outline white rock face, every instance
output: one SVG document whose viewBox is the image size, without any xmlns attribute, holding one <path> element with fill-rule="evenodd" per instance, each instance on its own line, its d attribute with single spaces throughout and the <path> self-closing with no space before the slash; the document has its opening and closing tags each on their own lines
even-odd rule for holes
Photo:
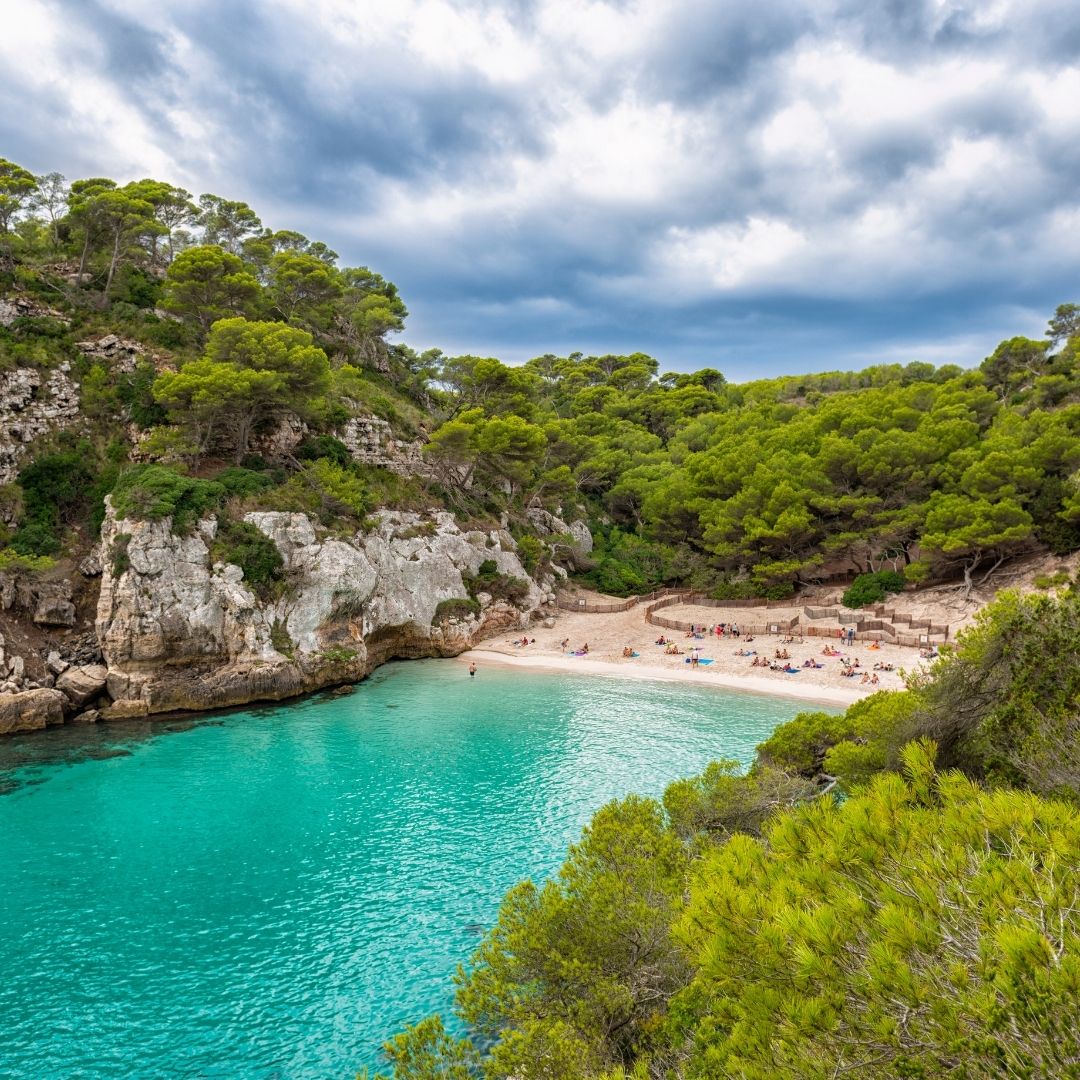
<svg viewBox="0 0 1080 1080">
<path fill-rule="evenodd" d="M 31 368 L 18 368 L 0 376 L 0 483 L 7 483 L 13 480 L 18 472 L 26 445 L 39 436 L 66 427 L 77 418 L 79 410 L 78 386 L 68 375 L 69 365 L 64 363 L 44 378 L 43 373 Z"/>
<path fill-rule="evenodd" d="M 463 533 L 448 512 L 428 516 L 383 510 L 373 531 L 346 539 L 320 536 L 306 515 L 274 512 L 249 513 L 245 519 L 274 541 L 285 561 L 287 588 L 279 599 L 263 601 L 246 587 L 240 567 L 209 561 L 216 523 L 204 520 L 190 537 L 174 537 L 169 522 L 117 521 L 110 507 L 102 532 L 102 582 L 96 629 L 109 670 L 108 689 L 114 699 L 146 702 L 149 711 L 209 708 L 262 699 L 277 699 L 362 676 L 389 657 L 456 654 L 487 632 L 525 624 L 551 593 L 533 584 L 520 612 L 504 602 L 489 604 L 476 619 L 444 627 L 431 627 L 439 601 L 467 596 L 461 573 L 475 573 L 484 560 L 493 560 L 502 572 L 528 580 L 510 537 L 500 531 Z M 112 572 L 111 546 L 125 533 L 129 568 L 117 577 Z"/>
<path fill-rule="evenodd" d="M 429 475 L 431 471 L 421 452 L 423 441 L 404 442 L 395 438 L 391 425 L 386 421 L 374 416 L 357 416 L 348 420 L 337 436 L 348 448 L 354 459 L 363 464 L 383 467 L 404 476 L 415 475 Z"/>
</svg>

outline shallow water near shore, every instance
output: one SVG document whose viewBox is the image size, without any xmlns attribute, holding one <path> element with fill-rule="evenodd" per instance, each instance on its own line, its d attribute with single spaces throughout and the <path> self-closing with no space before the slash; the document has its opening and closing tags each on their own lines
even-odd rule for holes
<svg viewBox="0 0 1080 1080">
<path fill-rule="evenodd" d="M 346 697 L 317 696 L 291 704 L 188 720 L 64 729 L 0 741 L 0 950 L 5 974 L 0 982 L 0 1075 L 14 1077 L 346 1078 L 380 1063 L 380 1044 L 403 1025 L 451 1005 L 453 969 L 469 956 L 507 889 L 522 877 L 549 877 L 599 805 L 630 792 L 658 795 L 669 782 L 723 756 L 749 762 L 756 744 L 806 705 L 784 699 L 680 686 L 486 668 L 472 680 L 459 663 L 424 661 L 388 665 Z"/>
</svg>

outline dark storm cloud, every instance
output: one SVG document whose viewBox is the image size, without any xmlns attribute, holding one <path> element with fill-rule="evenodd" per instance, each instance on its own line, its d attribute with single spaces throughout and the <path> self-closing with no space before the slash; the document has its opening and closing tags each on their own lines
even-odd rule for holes
<svg viewBox="0 0 1080 1080">
<path fill-rule="evenodd" d="M 1038 333 L 1044 313 L 1080 292 L 1080 183 L 1080 104 L 1062 105 L 1079 86 L 1080 8 L 1070 0 L 1018 0 L 998 13 L 987 3 L 922 0 L 641 0 L 589 5 L 560 0 L 433 0 L 422 10 L 414 3 L 165 2 L 153 7 L 117 0 L 49 0 L 55 42 L 17 74 L 0 42 L 0 110 L 6 118 L 4 156 L 72 174 L 156 175 L 250 203 L 273 227 L 295 227 L 330 242 L 349 264 L 371 264 L 399 283 L 412 311 L 410 341 L 520 359 L 552 349 L 645 349 L 671 365 L 726 364 L 732 374 L 842 366 L 921 351 L 936 361 L 977 362 L 999 333 Z M 418 42 L 411 16 L 436 27 L 436 41 Z M 94 109 L 97 93 L 122 101 L 126 114 Z"/>
</svg>

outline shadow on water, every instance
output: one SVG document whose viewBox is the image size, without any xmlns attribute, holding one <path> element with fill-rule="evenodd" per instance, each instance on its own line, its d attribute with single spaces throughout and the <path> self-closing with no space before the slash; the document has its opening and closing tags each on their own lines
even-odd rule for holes
<svg viewBox="0 0 1080 1080">
<path fill-rule="evenodd" d="M 199 726 L 222 724 L 224 720 L 202 717 L 161 720 L 129 720 L 93 725 L 67 725 L 0 739 L 0 795 L 10 794 L 24 787 L 42 782 L 46 771 L 59 766 L 130 756 L 136 747 L 158 737 L 186 731 Z"/>
<path fill-rule="evenodd" d="M 47 771 L 59 766 L 76 765 L 83 762 L 130 756 L 138 746 L 158 738 L 210 726 L 223 726 L 231 716 L 241 712 L 250 717 L 266 718 L 281 714 L 283 709 L 315 700 L 324 701 L 335 699 L 335 687 L 281 702 L 269 702 L 244 705 L 198 714 L 163 714 L 150 718 L 108 722 L 91 725 L 66 725 L 0 738 L 0 797 L 43 782 Z M 391 664 L 356 685 L 375 687 L 392 677 L 398 665 Z"/>
</svg>

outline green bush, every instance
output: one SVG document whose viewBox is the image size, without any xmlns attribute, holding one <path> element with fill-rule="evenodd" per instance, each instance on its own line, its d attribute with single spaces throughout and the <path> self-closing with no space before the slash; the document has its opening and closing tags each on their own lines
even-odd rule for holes
<svg viewBox="0 0 1080 1080">
<path fill-rule="evenodd" d="M 545 545 L 540 539 L 530 534 L 522 534 L 516 538 L 518 554 L 523 566 L 528 573 L 533 574 L 539 565 L 545 551 Z"/>
<path fill-rule="evenodd" d="M 355 659 L 357 655 L 357 651 L 351 648 L 336 646 L 325 649 L 319 654 L 323 660 L 331 663 L 338 664 L 347 663 Z"/>
<path fill-rule="evenodd" d="M 193 528 L 196 522 L 221 503 L 225 495 L 225 489 L 221 484 L 184 475 L 169 467 L 155 464 L 136 465 L 120 475 L 112 492 L 114 509 L 119 519 L 158 520 L 171 516 L 173 532 L 181 535 Z"/>
<path fill-rule="evenodd" d="M 903 575 L 894 571 L 879 571 L 872 573 L 860 574 L 842 596 L 842 603 L 847 607 L 856 609 L 883 601 L 888 595 L 901 592 L 905 585 L 905 579 Z"/>
<path fill-rule="evenodd" d="M 88 507 L 93 497 L 94 475 L 91 469 L 93 458 L 89 444 L 77 444 L 68 448 L 38 457 L 18 474 L 18 483 L 23 493 L 24 511 L 23 522 L 12 538 L 11 548 L 24 555 L 53 555 L 61 551 L 63 527 L 74 523 Z"/>
<path fill-rule="evenodd" d="M 812 776 L 821 771 L 826 752 L 836 744 L 856 734 L 856 725 L 848 713 L 836 715 L 818 711 L 800 713 L 790 721 L 779 726 L 770 738 L 757 747 L 759 760 L 775 767 L 805 776 Z"/>
<path fill-rule="evenodd" d="M 221 485 L 228 496 L 247 497 L 269 489 L 275 486 L 274 480 L 272 476 L 240 466 L 234 466 L 225 469 L 214 478 L 216 483 Z"/>
<path fill-rule="evenodd" d="M 271 625 L 270 638 L 272 647 L 279 653 L 290 659 L 294 657 L 295 645 L 284 621 L 276 618 Z"/>
<path fill-rule="evenodd" d="M 308 461 L 314 461 L 320 458 L 326 458 L 340 466 L 346 467 L 353 464 L 353 459 L 347 446 L 335 437 L 323 434 L 306 438 L 296 449 L 295 455 L 299 460 Z"/>
<path fill-rule="evenodd" d="M 110 554 L 112 574 L 115 578 L 120 576 L 130 568 L 129 546 L 132 536 L 128 533 L 120 533 L 115 536 L 110 547 Z"/>
<path fill-rule="evenodd" d="M 284 574 L 284 560 L 275 543 L 253 524 L 227 519 L 219 519 L 217 534 L 211 548 L 211 560 L 237 565 L 243 570 L 245 583 L 257 594 L 264 598 L 269 597 Z"/>
<path fill-rule="evenodd" d="M 750 581 L 723 581 L 709 592 L 710 598 L 716 600 L 749 599 L 758 598 L 758 592 Z"/>
<path fill-rule="evenodd" d="M 475 600 L 479 593 L 487 593 L 494 599 L 502 599 L 518 605 L 527 597 L 530 588 L 529 581 L 499 572 L 495 560 L 484 560 L 480 565 L 475 575 L 462 574 L 463 581 L 470 596 Z"/>
<path fill-rule="evenodd" d="M 451 620 L 468 618 L 480 614 L 480 604 L 473 598 L 453 598 L 439 602 L 432 619 L 432 625 Z"/>
<path fill-rule="evenodd" d="M 372 504 L 369 491 L 363 479 L 351 470 L 345 468 L 326 458 L 319 458 L 296 473 L 285 483 L 267 494 L 262 501 L 270 508 L 286 512 L 296 512 L 310 514 L 328 526 L 340 521 L 354 522 L 363 518 Z"/>
<path fill-rule="evenodd" d="M 9 548 L 0 549 L 0 572 L 18 570 L 34 572 L 50 569 L 54 564 L 54 560 L 46 556 L 27 555 Z"/>
<path fill-rule="evenodd" d="M 140 429 L 147 430 L 166 421 L 168 412 L 154 399 L 152 389 L 157 376 L 153 365 L 144 362 L 139 364 L 133 372 L 123 374 L 116 380 L 116 393 L 131 419 Z"/>
<path fill-rule="evenodd" d="M 795 592 L 795 583 L 791 581 L 784 581 L 755 587 L 755 594 L 762 599 L 778 601 L 791 598 Z"/>
</svg>

